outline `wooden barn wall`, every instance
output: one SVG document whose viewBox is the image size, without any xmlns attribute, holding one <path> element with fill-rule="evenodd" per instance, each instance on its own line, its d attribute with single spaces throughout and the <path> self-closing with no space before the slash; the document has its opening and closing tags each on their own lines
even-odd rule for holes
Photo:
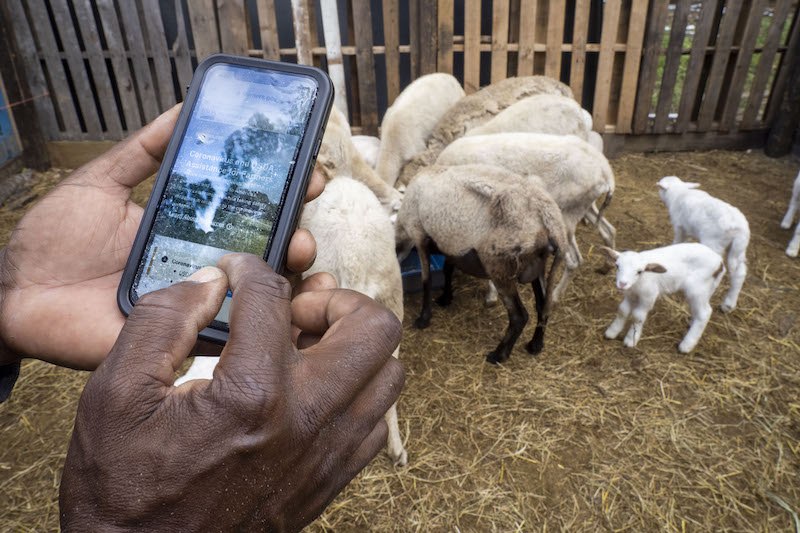
<svg viewBox="0 0 800 533">
<path fill-rule="evenodd" d="M 798 58 L 790 57 L 798 36 L 798 0 L 171 0 L 5 0 L 0 7 L 9 34 L 13 34 L 41 126 L 49 140 L 118 140 L 181 100 L 198 61 L 217 52 L 311 64 L 327 69 L 339 87 L 338 106 L 346 107 L 355 130 L 376 135 L 382 114 L 407 83 L 419 76 L 436 71 L 454 73 L 469 94 L 483 86 L 511 76 L 542 74 L 563 80 L 593 117 L 595 131 L 608 134 L 723 135 L 768 129 L 781 93 Z"/>
</svg>

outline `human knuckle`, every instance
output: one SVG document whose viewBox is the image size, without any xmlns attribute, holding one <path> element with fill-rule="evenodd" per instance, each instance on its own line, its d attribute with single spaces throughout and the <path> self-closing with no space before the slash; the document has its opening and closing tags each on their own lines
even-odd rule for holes
<svg viewBox="0 0 800 533">
<path fill-rule="evenodd" d="M 402 325 L 398 319 L 390 310 L 383 306 L 373 302 L 365 308 L 364 312 L 363 327 L 367 333 L 380 342 L 381 346 L 386 348 L 391 352 L 399 343 L 402 336 Z"/>
<path fill-rule="evenodd" d="M 276 273 L 270 271 L 266 272 L 250 273 L 243 281 L 242 285 L 249 294 L 260 299 L 266 297 L 271 299 L 276 298 L 289 300 L 291 293 L 291 286 L 288 279 Z"/>
</svg>

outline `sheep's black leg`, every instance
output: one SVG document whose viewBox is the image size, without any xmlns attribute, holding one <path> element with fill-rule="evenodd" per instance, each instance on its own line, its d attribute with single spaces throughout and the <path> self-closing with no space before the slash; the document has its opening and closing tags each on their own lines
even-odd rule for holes
<svg viewBox="0 0 800 533">
<path fill-rule="evenodd" d="M 454 269 L 455 268 L 451 261 L 445 261 L 443 270 L 444 278 L 444 292 L 437 298 L 436 303 L 440 306 L 444 307 L 450 305 L 453 299 L 452 284 L 452 280 Z"/>
<path fill-rule="evenodd" d="M 528 320 L 528 314 L 521 300 L 514 281 L 499 283 L 495 281 L 498 292 L 508 312 L 509 320 L 509 325 L 501 341 L 495 350 L 487 355 L 487 361 L 494 364 L 502 363 L 508 359 L 515 344 L 522 332 Z"/>
<path fill-rule="evenodd" d="M 526 344 L 526 350 L 530 353 L 535 355 L 541 352 L 543 347 L 544 332 L 548 317 L 543 315 L 546 300 L 541 276 L 532 282 L 532 286 L 535 297 L 535 301 L 537 316 L 537 325 L 532 340 Z"/>
<path fill-rule="evenodd" d="M 418 329 L 426 329 L 430 324 L 432 315 L 431 302 L 430 256 L 427 248 L 423 246 L 418 246 L 417 251 L 419 256 L 421 267 L 421 275 L 423 286 L 423 300 L 421 313 L 415 321 L 414 326 Z"/>
</svg>

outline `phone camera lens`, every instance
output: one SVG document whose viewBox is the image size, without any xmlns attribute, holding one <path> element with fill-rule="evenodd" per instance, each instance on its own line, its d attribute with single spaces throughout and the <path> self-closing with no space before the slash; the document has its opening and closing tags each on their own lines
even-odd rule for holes
<svg viewBox="0 0 800 533">
<path fill-rule="evenodd" d="M 165 264 L 168 260 L 168 257 L 166 255 L 161 258 L 162 263 L 163 261 Z"/>
</svg>

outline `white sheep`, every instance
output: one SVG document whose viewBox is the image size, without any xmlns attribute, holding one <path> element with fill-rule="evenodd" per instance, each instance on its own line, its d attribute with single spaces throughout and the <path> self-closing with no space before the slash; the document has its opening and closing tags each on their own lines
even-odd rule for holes
<svg viewBox="0 0 800 533">
<path fill-rule="evenodd" d="M 722 312 L 731 312 L 736 306 L 739 294 L 747 274 L 746 252 L 750 237 L 749 225 L 741 211 L 727 203 L 697 189 L 700 185 L 696 183 L 687 183 L 674 176 L 666 176 L 658 182 L 659 194 L 669 211 L 674 231 L 674 244 L 685 242 L 688 237 L 693 237 L 719 254 L 726 255 L 727 268 L 731 277 L 730 289 L 721 306 Z"/>
<path fill-rule="evenodd" d="M 490 85 L 456 102 L 442 117 L 436 125 L 428 140 L 426 148 L 406 163 L 401 172 L 397 183 L 407 185 L 420 169 L 433 164 L 443 149 L 452 142 L 461 137 L 469 130 L 484 124 L 506 108 L 523 99 L 536 94 L 558 94 L 570 98 L 572 93 L 569 87 L 557 80 L 543 76 L 527 76 L 516 78 L 509 78 Z"/>
<path fill-rule="evenodd" d="M 351 140 L 357 151 L 362 158 L 371 168 L 375 169 L 376 167 L 381 145 L 381 141 L 378 137 L 363 135 L 353 135 Z"/>
<path fill-rule="evenodd" d="M 660 295 L 682 292 L 688 300 L 691 313 L 691 326 L 678 347 L 680 352 L 688 353 L 696 346 L 712 314 L 710 299 L 723 277 L 725 269 L 721 255 L 700 243 L 682 243 L 640 252 L 626 251 L 621 253 L 606 247 L 601 248 L 617 266 L 616 286 L 624 293 L 624 298 L 619 307 L 616 317 L 604 333 L 606 338 L 615 339 L 631 319 L 631 325 L 624 339 L 625 346 L 634 348 L 640 339 L 646 317 Z"/>
<path fill-rule="evenodd" d="M 434 252 L 446 255 L 445 291 L 437 301 L 440 305 L 448 305 L 452 299 L 452 276 L 454 267 L 476 277 L 493 280 L 509 313 L 509 325 L 503 338 L 495 350 L 488 354 L 487 361 L 498 364 L 508 358 L 528 319 L 528 315 L 517 291 L 517 283 L 532 283 L 537 308 L 537 325 L 533 338 L 525 347 L 532 354 L 539 353 L 543 347 L 544 331 L 551 309 L 555 273 L 563 259 L 568 243 L 560 210 L 551 197 L 533 181 L 495 166 L 481 165 L 465 165 L 454 167 L 431 166 L 422 170 L 408 188 L 395 225 L 398 249 L 407 249 L 414 245 L 418 250 L 422 267 L 423 297 L 422 310 L 414 325 L 421 329 L 427 327 L 431 319 L 431 288 L 429 255 Z M 545 284 L 546 257 L 552 252 L 555 257 Z"/>
<path fill-rule="evenodd" d="M 376 169 L 379 176 L 388 184 L 394 186 L 404 164 L 419 153 L 426 149 L 427 142 L 434 128 L 445 113 L 466 94 L 456 77 L 443 73 L 435 73 L 420 77 L 406 87 L 387 110 L 381 124 L 381 144 Z"/>
<path fill-rule="evenodd" d="M 327 124 L 328 126 L 332 125 L 336 125 L 349 133 L 351 132 L 350 125 L 347 118 L 344 113 L 335 106 L 332 106 L 329 116 Z"/>
<path fill-rule="evenodd" d="M 793 186 L 792 195 L 790 200 L 789 207 L 781 223 L 781 228 L 786 229 L 790 229 L 796 214 L 800 208 L 800 174 L 799 172 Z M 793 237 L 789 243 L 785 253 L 791 257 L 797 257 L 800 250 L 800 222 L 797 223 Z"/>
<path fill-rule="evenodd" d="M 575 237 L 575 230 L 578 223 L 584 216 L 595 217 L 600 234 L 607 246 L 614 247 L 615 229 L 601 214 L 612 198 L 615 184 L 613 172 L 606 158 L 585 141 L 570 135 L 565 136 L 531 133 L 500 133 L 491 135 L 463 137 L 455 141 L 441 152 L 435 164 L 448 166 L 481 163 L 499 166 L 522 176 L 532 176 L 552 197 L 560 207 L 570 244 L 565 271 L 553 297 L 558 302 L 582 259 Z M 605 199 L 598 214 L 593 211 L 593 202 L 605 194 Z M 493 293 L 491 287 L 486 303 L 493 303 Z"/>
<path fill-rule="evenodd" d="M 403 297 L 401 273 L 395 253 L 394 229 L 387 215 L 375 197 L 366 186 L 350 178 L 338 177 L 327 184 L 321 196 L 305 205 L 299 226 L 312 232 L 317 243 L 318 254 L 311 269 L 304 273 L 304 278 L 318 272 L 328 272 L 336 278 L 339 286 L 366 294 L 388 308 L 402 321 L 403 317 Z M 385 416 L 389 430 L 387 445 L 388 453 L 396 465 L 406 465 L 407 455 L 400 436 L 396 408 L 394 404 Z M 176 386 L 191 379 L 211 379 L 218 357 L 196 357 L 188 372 L 176 381 Z M 399 346 L 392 355 L 399 357 Z"/>
</svg>

